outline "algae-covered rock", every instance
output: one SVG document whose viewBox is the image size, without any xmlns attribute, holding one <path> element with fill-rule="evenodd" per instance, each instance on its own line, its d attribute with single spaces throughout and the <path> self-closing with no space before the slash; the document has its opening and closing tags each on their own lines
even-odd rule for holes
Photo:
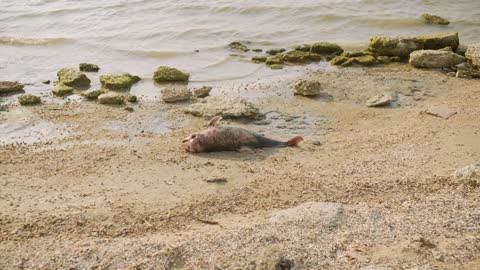
<svg viewBox="0 0 480 270">
<path fill-rule="evenodd" d="M 283 59 L 283 55 L 281 54 L 277 54 L 277 55 L 267 58 L 265 62 L 268 65 L 279 65 L 283 64 L 284 60 Z"/>
<path fill-rule="evenodd" d="M 270 69 L 274 70 L 278 70 L 283 69 L 283 65 L 281 64 L 271 64 L 273 65 L 269 65 Z"/>
<path fill-rule="evenodd" d="M 450 47 L 455 51 L 456 51 L 459 45 L 459 40 L 458 33 L 456 32 L 448 32 L 446 33 L 433 34 L 429 35 L 418 36 L 415 38 L 421 41 L 424 43 L 423 49 L 427 49 L 436 50 L 441 49 L 446 47 Z"/>
<path fill-rule="evenodd" d="M 321 86 L 320 82 L 319 82 L 315 80 L 308 80 L 300 79 L 295 83 L 294 88 L 294 94 L 296 95 L 309 96 L 315 96 L 319 95 L 322 89 Z"/>
<path fill-rule="evenodd" d="M 255 56 L 251 58 L 252 62 L 257 63 L 261 63 L 266 61 L 267 59 L 267 57 L 265 56 Z"/>
<path fill-rule="evenodd" d="M 428 50 L 418 50 L 420 51 L 415 51 L 410 54 L 409 64 L 415 67 L 426 68 L 438 68 L 451 67 L 459 64 L 465 61 L 464 57 L 454 53 L 450 51 Z"/>
<path fill-rule="evenodd" d="M 88 63 L 80 63 L 79 65 L 79 69 L 80 71 L 89 72 L 97 72 L 101 69 L 97 66 L 99 65 Z"/>
<path fill-rule="evenodd" d="M 64 68 L 57 72 L 57 74 L 58 80 L 65 85 L 70 86 L 76 88 L 82 88 L 89 87 L 91 82 L 89 78 L 83 73 L 70 68 Z"/>
<path fill-rule="evenodd" d="M 49 80 L 43 80 L 42 82 L 43 84 L 47 84 L 47 85 L 51 83 L 51 81 Z"/>
<path fill-rule="evenodd" d="M 68 94 L 71 94 L 74 90 L 74 88 L 66 85 L 60 82 L 57 82 L 52 89 L 52 93 L 57 96 L 62 97 Z"/>
<path fill-rule="evenodd" d="M 239 98 L 217 97 L 207 97 L 200 102 L 190 105 L 184 112 L 197 116 L 206 118 L 210 118 L 218 115 L 224 118 L 239 118 L 260 119 L 264 119 L 264 114 L 260 113 L 259 109 L 251 103 L 243 99 Z"/>
<path fill-rule="evenodd" d="M 193 95 L 197 97 L 202 98 L 208 96 L 210 92 L 212 89 L 212 87 L 208 86 L 203 86 L 199 88 L 194 88 L 192 91 Z"/>
<path fill-rule="evenodd" d="M 356 64 L 364 66 L 372 66 L 378 63 L 378 62 L 374 56 L 370 55 L 363 55 L 365 56 L 352 57 L 348 58 L 345 62 L 340 65 L 343 66 L 350 66 L 354 64 Z"/>
<path fill-rule="evenodd" d="M 12 81 L 0 81 L 0 94 L 22 91 L 24 87 L 24 85 L 20 83 Z"/>
<path fill-rule="evenodd" d="M 346 52 L 342 53 L 342 56 L 349 57 L 357 57 L 369 55 L 374 55 L 373 53 L 367 50 L 363 50 L 365 51 L 358 51 Z"/>
<path fill-rule="evenodd" d="M 136 103 L 138 100 L 137 96 L 132 94 L 129 94 L 127 97 L 127 101 L 131 103 Z"/>
<path fill-rule="evenodd" d="M 254 52 L 261 52 L 264 50 L 257 48 L 251 50 Z"/>
<path fill-rule="evenodd" d="M 387 64 L 391 62 L 390 59 L 392 57 L 384 56 L 379 56 L 377 57 L 376 57 L 378 62 L 382 64 Z"/>
<path fill-rule="evenodd" d="M 284 61 L 289 62 L 296 63 L 300 63 L 312 61 L 319 61 L 323 59 L 322 55 L 310 52 L 297 51 L 293 50 L 295 51 L 290 51 L 286 53 L 282 56 Z"/>
<path fill-rule="evenodd" d="M 105 93 L 109 90 L 104 89 L 100 89 L 94 90 L 95 89 L 92 89 L 85 91 L 80 94 L 82 96 L 88 99 L 93 100 L 97 99 L 100 95 Z"/>
<path fill-rule="evenodd" d="M 126 96 L 117 92 L 107 92 L 98 96 L 98 102 L 101 104 L 118 104 L 116 105 L 124 104 Z"/>
<path fill-rule="evenodd" d="M 174 86 L 170 86 L 165 88 L 162 92 L 162 100 L 167 103 L 171 103 L 190 99 L 192 96 L 192 92 L 188 90 L 189 89 L 185 86 L 179 86 L 181 87 Z"/>
<path fill-rule="evenodd" d="M 479 67 L 480 67 L 480 43 L 476 43 L 478 44 L 473 44 L 469 46 L 468 47 L 465 53 L 465 56 L 468 61 L 473 65 Z"/>
<path fill-rule="evenodd" d="M 311 52 L 321 54 L 340 54 L 344 51 L 338 44 L 327 42 L 318 42 L 311 45 Z"/>
<path fill-rule="evenodd" d="M 140 80 L 140 77 L 125 73 L 126 74 L 118 75 L 101 75 L 100 77 L 100 81 L 103 88 L 113 90 L 126 90 L 130 89 L 132 85 Z"/>
<path fill-rule="evenodd" d="M 309 44 L 302 44 L 304 45 L 299 45 L 294 48 L 294 50 L 306 52 L 310 52 L 311 48 L 311 45 Z"/>
<path fill-rule="evenodd" d="M 157 68 L 157 69 L 154 73 L 153 78 L 155 81 L 160 83 L 162 82 L 183 81 L 188 81 L 189 77 L 189 73 L 184 72 L 172 67 L 161 66 Z"/>
<path fill-rule="evenodd" d="M 403 58 L 407 58 L 412 51 L 423 49 L 424 45 L 424 41 L 416 38 L 396 37 L 374 36 L 370 38 L 368 50 L 372 52 L 377 55 L 388 56 L 397 56 Z"/>
<path fill-rule="evenodd" d="M 343 55 L 341 55 L 334 57 L 330 62 L 330 64 L 335 65 L 343 65 L 341 64 L 345 63 L 348 59 L 349 58 Z"/>
<path fill-rule="evenodd" d="M 422 14 L 421 17 L 424 21 L 425 23 L 430 24 L 448 25 L 450 22 L 446 19 L 443 18 L 439 16 L 433 15 L 426 13 L 424 14 Z"/>
<path fill-rule="evenodd" d="M 266 51 L 267 54 L 272 55 L 276 55 L 280 53 L 282 53 L 286 51 L 284 48 L 272 48 L 274 49 L 270 49 Z"/>
<path fill-rule="evenodd" d="M 246 52 L 250 50 L 245 45 L 240 42 L 236 41 L 229 43 L 229 48 L 233 50 L 241 51 Z"/>
<path fill-rule="evenodd" d="M 24 106 L 33 105 L 35 105 L 41 103 L 41 98 L 37 96 L 30 94 L 25 94 L 18 97 L 18 99 L 19 103 Z"/>
</svg>

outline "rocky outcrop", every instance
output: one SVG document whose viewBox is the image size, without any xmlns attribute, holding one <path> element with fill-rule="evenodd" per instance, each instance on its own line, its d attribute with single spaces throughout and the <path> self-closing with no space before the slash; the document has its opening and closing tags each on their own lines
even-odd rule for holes
<svg viewBox="0 0 480 270">
<path fill-rule="evenodd" d="M 126 74 L 118 75 L 101 75 L 100 77 L 100 81 L 103 88 L 111 90 L 129 90 L 133 84 L 141 80 L 140 77 L 125 73 Z"/>
<path fill-rule="evenodd" d="M 300 79 L 295 83 L 294 88 L 294 95 L 310 96 L 310 97 L 319 95 L 322 89 L 321 86 L 320 82 L 313 80 L 308 80 Z"/>
<path fill-rule="evenodd" d="M 120 105 L 125 103 L 125 100 L 126 96 L 122 94 L 115 92 L 107 92 L 98 96 L 98 102 L 101 104 L 113 104 Z"/>
<path fill-rule="evenodd" d="M 480 67 L 480 43 L 476 43 L 478 44 L 469 45 L 465 53 L 465 56 L 468 61 L 473 65 L 479 67 Z"/>
<path fill-rule="evenodd" d="M 85 88 L 90 86 L 90 79 L 83 73 L 70 68 L 64 68 L 57 72 L 57 74 L 58 80 L 65 85 L 76 88 Z"/>
<path fill-rule="evenodd" d="M 415 51 L 410 54 L 409 62 L 411 66 L 422 68 L 441 68 L 454 66 L 459 64 L 465 61 L 465 58 L 459 55 L 449 51 L 429 50 L 418 50 L 420 51 Z"/>
<path fill-rule="evenodd" d="M 318 42 L 311 45 L 311 52 L 321 54 L 340 54 L 344 51 L 338 44 L 327 42 Z"/>
<path fill-rule="evenodd" d="M 425 23 L 430 24 L 448 25 L 450 22 L 446 19 L 443 18 L 439 16 L 433 15 L 426 13 L 424 14 L 422 14 L 421 17 Z"/>
<path fill-rule="evenodd" d="M 415 38 L 401 37 L 381 37 L 375 36 L 370 38 L 368 49 L 370 51 L 377 55 L 390 56 L 397 56 L 403 58 L 407 58 L 410 54 L 412 52 L 416 50 L 421 50 L 424 46 L 424 42 Z"/>
<path fill-rule="evenodd" d="M 218 115 L 224 118 L 240 118 L 259 119 L 263 119 L 264 115 L 260 112 L 258 108 L 251 103 L 243 99 L 239 98 L 215 97 L 207 97 L 200 102 L 190 105 L 184 112 L 194 115 L 206 118 L 210 118 Z"/>
<path fill-rule="evenodd" d="M 171 103 L 181 101 L 189 100 L 192 96 L 192 92 L 188 90 L 189 89 L 185 86 L 175 87 L 177 86 L 169 86 L 162 91 L 162 100 L 167 103 Z"/>
<path fill-rule="evenodd" d="M 41 98 L 37 96 L 30 94 L 26 94 L 18 97 L 18 100 L 21 105 L 26 106 L 31 105 L 35 105 L 41 103 Z"/>
<path fill-rule="evenodd" d="M 17 82 L 11 81 L 0 81 L 0 94 L 8 93 L 13 92 L 23 91 L 24 85 Z"/>
<path fill-rule="evenodd" d="M 52 93 L 57 96 L 62 97 L 66 95 L 71 94 L 74 90 L 74 88 L 66 85 L 61 82 L 57 82 L 52 89 Z"/>
<path fill-rule="evenodd" d="M 480 162 L 478 163 L 469 165 L 465 167 L 456 170 L 454 176 L 456 180 L 460 183 L 464 184 L 468 184 L 476 186 L 480 186 Z"/>
<path fill-rule="evenodd" d="M 456 51 L 459 46 L 459 40 L 458 33 L 456 32 L 449 32 L 445 33 L 441 33 L 428 35 L 418 36 L 415 38 L 423 43 L 423 48 L 421 49 L 427 49 L 436 50 L 441 49 L 447 47 L 451 47 L 453 51 Z"/>
<path fill-rule="evenodd" d="M 241 51 L 246 52 L 250 50 L 245 45 L 240 42 L 236 41 L 229 43 L 229 48 L 233 50 Z"/>
<path fill-rule="evenodd" d="M 101 69 L 97 66 L 99 65 L 88 63 L 80 63 L 79 65 L 79 69 L 80 71 L 89 72 L 97 72 Z"/>
<path fill-rule="evenodd" d="M 212 87 L 208 86 L 202 86 L 204 87 L 196 88 L 192 89 L 192 93 L 195 97 L 202 98 L 208 96 L 210 92 L 212 89 Z"/>
<path fill-rule="evenodd" d="M 189 77 L 189 73 L 184 72 L 179 70 L 178 69 L 164 66 L 161 66 L 157 68 L 157 69 L 154 73 L 153 78 L 155 81 L 160 83 L 163 82 L 186 81 L 188 81 Z"/>
<path fill-rule="evenodd" d="M 105 93 L 108 91 L 104 89 L 100 89 L 96 90 L 90 89 L 92 90 L 88 90 L 81 93 L 81 97 L 82 96 L 88 99 L 93 100 L 97 99 L 100 95 Z"/>
</svg>

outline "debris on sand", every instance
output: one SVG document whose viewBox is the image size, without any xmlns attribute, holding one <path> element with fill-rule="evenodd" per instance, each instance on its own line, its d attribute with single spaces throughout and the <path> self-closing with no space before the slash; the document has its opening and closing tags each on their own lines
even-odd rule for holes
<svg viewBox="0 0 480 270">
<path fill-rule="evenodd" d="M 202 180 L 206 182 L 209 183 L 225 183 L 227 182 L 227 178 L 225 177 L 219 177 L 215 178 L 211 178 Z"/>
</svg>

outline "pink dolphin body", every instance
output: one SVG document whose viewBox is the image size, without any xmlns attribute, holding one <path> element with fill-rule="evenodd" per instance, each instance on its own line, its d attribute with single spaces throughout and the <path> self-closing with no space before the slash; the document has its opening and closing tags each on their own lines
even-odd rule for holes
<svg viewBox="0 0 480 270">
<path fill-rule="evenodd" d="M 207 130 L 193 134 L 182 141 L 183 148 L 188 152 L 195 153 L 221 151 L 235 151 L 252 148 L 275 147 L 292 147 L 297 146 L 304 139 L 300 136 L 296 136 L 285 142 L 271 139 L 239 127 L 229 126 L 218 126 L 218 122 L 223 118 L 219 116 L 216 116 L 210 120 Z"/>
</svg>

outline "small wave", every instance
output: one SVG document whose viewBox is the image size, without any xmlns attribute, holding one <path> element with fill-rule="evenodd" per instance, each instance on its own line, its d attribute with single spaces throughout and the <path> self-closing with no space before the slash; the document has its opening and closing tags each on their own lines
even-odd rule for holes
<svg viewBox="0 0 480 270">
<path fill-rule="evenodd" d="M 0 44 L 3 44 L 17 46 L 41 46 L 57 44 L 62 43 L 67 41 L 69 39 L 63 38 L 43 38 L 39 39 L 23 38 L 17 38 L 5 36 L 0 36 Z"/>
</svg>

